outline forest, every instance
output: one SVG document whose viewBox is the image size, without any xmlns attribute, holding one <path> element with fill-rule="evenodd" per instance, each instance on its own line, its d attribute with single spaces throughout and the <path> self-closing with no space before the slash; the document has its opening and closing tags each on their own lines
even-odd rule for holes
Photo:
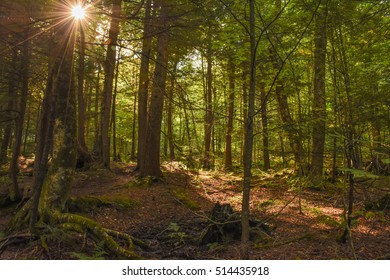
<svg viewBox="0 0 390 280">
<path fill-rule="evenodd" d="M 390 1 L 384 0 L 95 0 L 0 0 L 0 259 L 310 259 L 390 259 Z"/>
</svg>

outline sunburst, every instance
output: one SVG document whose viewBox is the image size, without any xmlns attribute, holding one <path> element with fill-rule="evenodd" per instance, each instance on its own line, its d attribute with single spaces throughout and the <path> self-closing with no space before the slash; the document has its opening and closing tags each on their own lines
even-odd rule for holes
<svg viewBox="0 0 390 280">
<path fill-rule="evenodd" d="M 80 5 L 77 5 L 72 7 L 72 16 L 73 16 L 75 20 L 83 20 L 86 16 L 86 11 L 85 7 L 84 7 Z"/>
</svg>

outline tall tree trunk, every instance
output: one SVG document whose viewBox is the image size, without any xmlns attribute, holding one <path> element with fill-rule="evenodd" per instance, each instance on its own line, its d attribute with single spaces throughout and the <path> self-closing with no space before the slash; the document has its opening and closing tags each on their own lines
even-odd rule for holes
<svg viewBox="0 0 390 280">
<path fill-rule="evenodd" d="M 88 151 L 85 139 L 85 124 L 86 120 L 85 113 L 86 109 L 84 97 L 84 93 L 85 59 L 85 35 L 84 30 L 81 23 L 79 25 L 80 38 L 79 45 L 79 60 L 77 80 L 77 86 L 78 120 L 78 134 L 77 136 L 79 148 L 83 149 L 86 153 Z"/>
<path fill-rule="evenodd" d="M 103 96 L 104 97 L 102 109 L 102 123 L 101 127 L 102 143 L 102 154 L 103 166 L 106 168 L 110 168 L 110 126 L 111 108 L 113 89 L 113 84 L 116 60 L 117 46 L 117 41 L 119 33 L 119 28 L 121 13 L 121 6 L 122 0 L 113 0 L 112 16 L 111 21 L 109 33 L 109 43 L 107 49 L 105 64 L 105 74 Z"/>
<path fill-rule="evenodd" d="M 250 77 L 248 101 L 247 117 L 245 121 L 245 133 L 244 156 L 244 174 L 243 187 L 242 208 L 241 219 L 242 227 L 241 244 L 242 242 L 241 251 L 241 259 L 249 259 L 248 249 L 249 233 L 250 229 L 249 224 L 250 206 L 250 190 L 252 162 L 253 138 L 253 132 L 255 109 L 256 74 L 256 49 L 255 26 L 255 0 L 249 0 L 249 9 L 250 17 L 249 21 L 250 31 Z"/>
<path fill-rule="evenodd" d="M 63 211 L 67 200 L 70 194 L 71 184 L 76 163 L 77 150 L 76 135 L 77 131 L 76 126 L 76 119 L 75 92 L 74 83 L 72 77 L 72 69 L 74 45 L 74 34 L 69 34 L 69 42 L 61 54 L 62 57 L 56 57 L 63 60 L 57 67 L 55 82 L 56 99 L 54 125 L 53 129 L 54 133 L 53 138 L 52 154 L 53 158 L 46 177 L 43 183 L 41 195 L 39 201 L 39 215 L 43 221 L 50 222 L 52 211 Z"/>
<path fill-rule="evenodd" d="M 205 120 L 205 147 L 203 165 L 203 169 L 211 169 L 211 154 L 210 156 L 211 147 L 213 123 L 213 109 L 212 107 L 213 103 L 212 78 L 213 80 L 212 73 L 212 66 L 211 33 L 211 26 L 209 26 L 208 35 L 208 46 L 206 58 L 207 64 L 207 70 L 205 100 L 206 107 Z"/>
<path fill-rule="evenodd" d="M 7 113 L 10 118 L 7 122 L 7 124 L 5 128 L 1 145 L 0 156 L 0 165 L 6 162 L 8 155 L 8 149 L 11 141 L 12 129 L 14 122 L 12 118 L 16 114 L 14 113 L 15 107 L 15 102 L 17 90 L 17 74 L 15 68 L 17 64 L 18 53 L 15 47 L 12 52 L 12 64 L 9 71 L 8 76 L 8 100 L 6 109 Z"/>
<path fill-rule="evenodd" d="M 325 84 L 326 62 L 327 28 L 327 7 L 325 3 L 322 9 L 319 9 L 316 18 L 314 45 L 314 82 L 313 111 L 312 149 L 311 164 L 311 175 L 316 181 L 321 180 L 323 171 L 324 150 L 325 142 L 326 118 L 326 107 Z"/>
<path fill-rule="evenodd" d="M 145 160 L 141 158 L 145 153 L 145 146 L 147 125 L 148 117 L 147 113 L 148 109 L 148 99 L 149 77 L 149 69 L 152 41 L 151 10 L 152 12 L 152 0 L 146 0 L 145 12 L 144 23 L 144 31 L 143 36 L 141 58 L 141 62 L 139 76 L 138 101 L 138 135 L 137 164 L 137 169 L 142 169 L 142 162 Z"/>
<path fill-rule="evenodd" d="M 15 136 L 15 141 L 13 149 L 13 153 L 9 169 L 9 176 L 12 182 L 12 190 L 10 191 L 11 197 L 10 195 L 11 200 L 17 199 L 21 197 L 21 194 L 19 189 L 17 180 L 18 166 L 18 160 L 20 153 L 22 143 L 23 133 L 23 125 L 26 111 L 28 94 L 29 70 L 29 60 L 30 56 L 29 43 L 29 29 L 24 30 L 24 41 L 22 45 L 22 57 L 20 73 L 21 73 L 21 80 L 22 84 L 21 91 L 19 109 L 19 115 L 16 123 Z"/>
<path fill-rule="evenodd" d="M 174 150 L 175 144 L 174 140 L 173 125 L 173 98 L 175 83 L 175 76 L 177 65 L 175 62 L 173 70 L 173 74 L 171 78 L 171 86 L 168 95 L 167 117 L 167 132 L 168 136 L 169 152 L 169 156 L 170 160 L 174 160 L 175 158 L 175 148 Z"/>
<path fill-rule="evenodd" d="M 168 62 L 168 57 L 169 31 L 167 23 L 168 17 L 168 1 L 164 0 L 160 0 L 160 14 L 159 27 L 161 28 L 157 39 L 157 53 L 151 97 L 149 116 L 147 124 L 145 147 L 144 155 L 142 155 L 141 176 L 152 176 L 158 179 L 161 175 L 160 164 L 160 145 L 161 129 L 164 98 L 166 91 L 166 82 Z"/>
<path fill-rule="evenodd" d="M 225 169 L 228 170 L 232 168 L 232 138 L 233 128 L 234 110 L 235 88 L 235 63 L 234 63 L 232 55 L 230 55 L 228 59 L 229 84 L 228 108 L 228 119 L 226 137 L 225 142 L 226 140 L 225 153 Z"/>
<path fill-rule="evenodd" d="M 132 160 L 135 159 L 136 151 L 136 142 L 137 144 L 136 135 L 136 120 L 137 100 L 138 102 L 137 94 L 138 93 L 134 92 L 134 96 L 133 111 L 132 130 L 132 137 L 131 152 L 130 156 Z"/>
<path fill-rule="evenodd" d="M 121 50 L 119 47 L 118 56 L 118 61 L 116 64 L 116 69 L 114 83 L 114 87 L 112 107 L 112 114 L 111 118 L 112 126 L 112 133 L 113 151 L 113 155 L 114 161 L 120 161 L 120 156 L 118 152 L 117 154 L 117 142 L 116 140 L 117 136 L 116 129 L 117 131 L 116 116 L 116 102 L 118 85 L 119 69 L 119 61 Z"/>
<path fill-rule="evenodd" d="M 99 62 L 97 66 L 98 68 L 97 76 L 96 78 L 94 108 L 94 128 L 95 132 L 94 139 L 94 147 L 93 149 L 97 156 L 101 156 L 101 139 L 100 122 L 99 120 L 101 115 L 99 111 L 100 93 L 100 81 L 101 69 L 100 64 Z"/>
<path fill-rule="evenodd" d="M 261 89 L 260 87 L 261 95 L 261 112 L 262 130 L 263 150 L 263 155 L 264 167 L 263 167 L 265 171 L 269 170 L 271 168 L 270 161 L 269 145 L 268 124 L 267 101 L 265 87 L 265 83 L 261 83 Z"/>
<path fill-rule="evenodd" d="M 351 90 L 351 85 L 348 62 L 345 50 L 342 28 L 339 26 L 339 42 L 341 65 L 342 72 L 344 80 L 346 99 L 344 102 L 343 107 L 346 110 L 345 115 L 345 136 L 345 140 L 344 147 L 345 151 L 346 165 L 348 169 L 359 169 L 359 165 L 358 158 L 356 154 L 355 131 L 355 120 L 353 116 L 354 110 L 352 95 Z M 345 228 L 343 234 L 340 239 L 342 242 L 346 242 L 349 237 L 351 237 L 351 226 L 353 217 L 354 203 L 355 181 L 354 175 L 352 172 L 348 172 L 348 179 L 349 183 L 348 188 L 348 202 L 345 213 Z M 352 245 L 352 241 L 350 238 L 351 243 Z"/>
<path fill-rule="evenodd" d="M 69 192 L 71 175 L 75 166 L 76 153 L 75 144 L 76 135 L 75 96 L 74 84 L 72 80 L 72 75 L 73 55 L 75 40 L 74 34 L 75 30 L 73 19 L 61 24 L 62 28 L 56 31 L 54 35 L 54 43 L 49 70 L 48 81 L 42 106 L 36 151 L 32 200 L 30 211 L 30 230 L 34 231 L 37 220 L 40 214 L 44 216 L 55 207 L 63 206 Z M 48 159 L 51 149 L 52 151 L 53 159 L 48 176 L 45 180 L 48 168 Z"/>
</svg>

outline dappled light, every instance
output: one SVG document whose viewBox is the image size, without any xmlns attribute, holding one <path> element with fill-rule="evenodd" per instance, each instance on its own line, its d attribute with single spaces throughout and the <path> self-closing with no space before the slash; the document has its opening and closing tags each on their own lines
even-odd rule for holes
<svg viewBox="0 0 390 280">
<path fill-rule="evenodd" d="M 388 259 L 390 223 L 390 110 L 389 48 L 390 1 L 291 1 L 268 0 L 261 1 L 109 0 L 0 0 L 0 259 L 370 259 Z"/>
</svg>

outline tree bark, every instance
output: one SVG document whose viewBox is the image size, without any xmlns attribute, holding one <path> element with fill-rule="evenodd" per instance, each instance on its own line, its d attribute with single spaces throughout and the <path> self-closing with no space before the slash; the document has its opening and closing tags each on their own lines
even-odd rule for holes
<svg viewBox="0 0 390 280">
<path fill-rule="evenodd" d="M 261 89 L 260 87 L 261 95 L 261 112 L 262 130 L 263 150 L 263 155 L 264 167 L 263 167 L 265 171 L 269 170 L 271 168 L 270 161 L 269 145 L 268 124 L 267 101 L 265 87 L 265 83 L 261 83 Z"/>
<path fill-rule="evenodd" d="M 235 84 L 235 63 L 234 63 L 232 55 L 230 55 L 228 59 L 229 84 L 228 108 L 228 119 L 226 136 L 225 140 L 226 144 L 225 149 L 225 169 L 228 170 L 232 168 L 232 140 L 233 126 L 234 114 Z"/>
<path fill-rule="evenodd" d="M 75 29 L 73 19 L 61 24 L 62 28 L 55 31 L 54 38 L 54 43 L 49 70 L 48 81 L 42 106 L 37 145 L 35 163 L 32 201 L 30 209 L 30 230 L 34 232 L 38 217 L 44 218 L 51 210 L 59 208 L 63 206 L 69 194 L 71 177 L 76 164 L 76 136 L 75 95 L 74 84 L 72 78 L 72 70 L 75 39 Z M 52 149 L 53 160 L 47 176 L 48 164 L 48 156 Z"/>
<path fill-rule="evenodd" d="M 140 70 L 139 77 L 138 100 L 138 131 L 137 168 L 138 170 L 142 169 L 142 162 L 144 161 L 143 157 L 145 153 L 145 147 L 146 135 L 148 116 L 148 99 L 149 77 L 149 69 L 152 41 L 151 10 L 152 12 L 152 0 L 146 0 L 145 12 L 144 23 L 144 29 L 142 45 L 141 60 Z"/>
<path fill-rule="evenodd" d="M 78 145 L 85 151 L 88 152 L 88 150 L 85 139 L 85 121 L 86 123 L 85 113 L 86 109 L 84 97 L 84 93 L 85 59 L 85 35 L 83 27 L 80 22 L 79 27 L 80 36 L 79 47 L 79 60 L 77 80 L 77 90 L 78 112 L 78 133 L 77 137 L 78 141 Z"/>
<path fill-rule="evenodd" d="M 326 120 L 326 107 L 325 84 L 326 63 L 327 27 L 327 8 L 325 3 L 325 6 L 319 10 L 316 16 L 315 34 L 314 43 L 314 85 L 313 108 L 312 150 L 311 163 L 311 176 L 316 180 L 321 180 L 323 171 L 324 150 L 325 142 Z"/>
<path fill-rule="evenodd" d="M 104 97 L 102 105 L 102 122 L 101 126 L 102 150 L 102 155 L 103 167 L 110 169 L 110 126 L 111 108 L 113 89 L 113 84 L 116 60 L 117 46 L 117 41 L 119 33 L 119 28 L 121 13 L 121 6 L 122 0 L 114 0 L 113 2 L 112 15 L 109 33 L 109 43 L 107 49 L 105 64 L 105 74 L 103 96 Z"/>
<path fill-rule="evenodd" d="M 173 74 L 171 78 L 171 86 L 168 95 L 167 117 L 167 130 L 168 138 L 169 152 L 169 156 L 170 160 L 174 160 L 175 158 L 175 146 L 173 128 L 173 98 L 175 82 L 175 76 L 177 64 L 175 62 L 173 70 Z"/>
<path fill-rule="evenodd" d="M 151 176 L 155 178 L 160 178 L 161 174 L 160 165 L 160 145 L 161 129 L 164 98 L 166 91 L 166 83 L 168 60 L 169 31 L 167 22 L 168 18 L 168 4 L 166 0 L 160 0 L 160 12 L 159 27 L 161 28 L 157 39 L 157 53 L 151 97 L 149 115 L 147 126 L 145 148 L 145 153 L 142 157 L 142 162 L 140 171 L 142 176 Z"/>
<path fill-rule="evenodd" d="M 212 37 L 211 30 L 211 26 L 209 26 L 208 35 L 208 46 L 206 58 L 207 64 L 206 86 L 205 99 L 206 108 L 205 119 L 205 147 L 203 165 L 203 169 L 211 169 L 211 157 L 210 153 L 211 149 L 212 134 L 213 126 L 213 98 L 212 83 L 213 79 L 212 74 L 212 64 L 211 35 Z"/>
<path fill-rule="evenodd" d="M 245 133 L 244 156 L 243 158 L 244 162 L 244 172 L 243 189 L 241 221 L 242 225 L 241 246 L 241 259 L 249 259 L 248 249 L 249 233 L 250 229 L 249 224 L 250 206 L 249 208 L 250 198 L 250 186 L 252 174 L 251 175 L 252 163 L 253 139 L 253 130 L 255 110 L 256 73 L 256 49 L 255 26 L 255 0 L 249 0 L 249 9 L 250 17 L 249 21 L 250 31 L 250 77 L 248 101 L 247 117 L 245 121 Z"/>
</svg>

